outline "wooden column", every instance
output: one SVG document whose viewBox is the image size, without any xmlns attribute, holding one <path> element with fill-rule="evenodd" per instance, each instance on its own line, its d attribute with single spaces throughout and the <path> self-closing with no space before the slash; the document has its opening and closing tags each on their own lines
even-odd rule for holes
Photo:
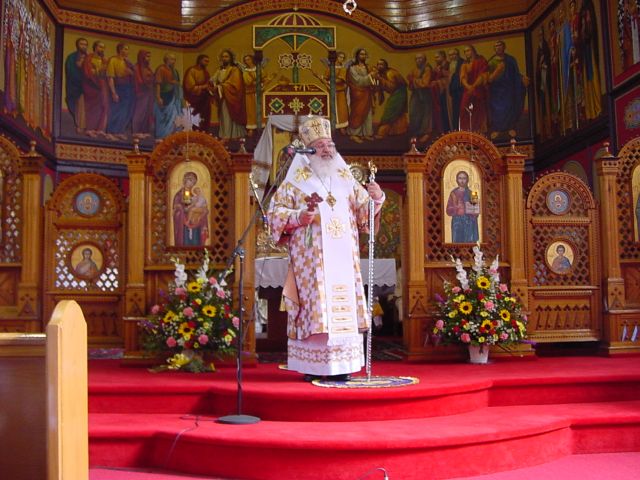
<svg viewBox="0 0 640 480">
<path fill-rule="evenodd" d="M 253 315 L 254 295 L 255 289 L 256 227 L 253 221 L 257 206 L 252 200 L 249 184 L 249 175 L 251 171 L 252 155 L 246 152 L 242 146 L 241 152 L 232 154 L 232 162 L 231 169 L 233 176 L 232 188 L 233 202 L 235 213 L 234 236 L 234 249 L 247 228 L 251 226 L 242 243 L 245 253 L 243 283 L 244 292 L 239 292 L 239 275 L 240 259 L 236 258 L 234 269 L 235 273 L 233 290 L 234 298 L 239 299 L 242 293 L 243 315 L 244 325 L 246 329 L 245 341 L 243 347 L 246 352 L 251 352 L 253 358 L 256 350 L 255 325 L 255 319 Z"/>
<path fill-rule="evenodd" d="M 525 247 L 526 243 L 525 228 L 525 204 L 522 184 L 526 155 L 517 152 L 515 148 L 516 140 L 511 139 L 511 150 L 503 156 L 505 170 L 506 220 L 507 235 L 506 244 L 510 273 L 510 288 L 521 303 L 524 311 L 528 313 L 528 281 L 526 275 L 526 260 Z M 533 350 L 530 344 L 520 344 L 510 347 L 510 353 L 497 348 L 491 350 L 493 356 L 498 356 L 502 353 L 509 355 L 516 353 L 520 355 L 528 354 L 533 355 Z"/>
<path fill-rule="evenodd" d="M 619 160 L 608 151 L 609 143 L 604 142 L 605 154 L 595 160 L 596 173 L 599 192 L 600 239 L 601 243 L 602 295 L 604 300 L 603 323 L 603 342 L 600 347 L 608 353 L 626 353 L 632 350 L 640 352 L 640 347 L 634 346 L 627 342 L 621 341 L 622 330 L 629 315 L 624 313 L 625 301 L 625 287 L 620 265 L 620 258 L 616 179 L 619 169 Z M 637 317 L 637 312 L 633 312 L 630 317 Z"/>
<path fill-rule="evenodd" d="M 403 339 L 409 355 L 409 359 L 424 356 L 424 330 L 427 319 L 427 307 L 429 303 L 424 266 L 425 262 L 424 189 L 424 180 L 426 157 L 415 149 L 415 144 L 411 151 L 405 154 L 403 158 L 406 175 L 406 199 L 403 220 L 405 224 L 403 246 L 405 251 L 403 267 L 403 276 L 406 280 L 406 304 L 402 307 L 407 314 L 403 321 Z"/>
<path fill-rule="evenodd" d="M 129 178 L 129 193 L 127 223 L 127 263 L 125 301 L 124 333 L 125 355 L 140 348 L 137 341 L 138 335 L 137 321 L 146 314 L 146 298 L 144 278 L 144 272 L 146 253 L 145 247 L 147 240 L 145 233 L 149 231 L 145 223 L 146 199 L 146 189 L 145 176 L 146 166 L 150 155 L 139 151 L 137 139 L 134 144 L 134 151 L 126 154 Z"/>
<path fill-rule="evenodd" d="M 22 244 L 21 248 L 22 264 L 20 279 L 18 286 L 18 298 L 17 302 L 18 316 L 28 320 L 25 324 L 26 332 L 40 332 L 44 326 L 40 324 L 40 318 L 42 311 L 41 285 L 43 257 L 42 253 L 44 249 L 43 242 L 42 184 L 41 176 L 44 164 L 44 158 L 36 153 L 35 149 L 36 141 L 30 141 L 30 152 L 20 157 L 20 172 L 22 176 L 23 189 L 22 210 Z M 45 318 L 42 323 L 46 323 Z"/>
<path fill-rule="evenodd" d="M 522 182 L 526 156 L 516 151 L 514 138 L 512 140 L 511 151 L 503 157 L 506 172 L 505 179 L 506 194 L 507 236 L 506 243 L 511 276 L 510 285 L 512 292 L 516 294 L 524 309 L 528 310 L 528 294 L 526 272 L 526 260 L 524 248 L 526 244 L 525 231 L 525 209 Z"/>
</svg>

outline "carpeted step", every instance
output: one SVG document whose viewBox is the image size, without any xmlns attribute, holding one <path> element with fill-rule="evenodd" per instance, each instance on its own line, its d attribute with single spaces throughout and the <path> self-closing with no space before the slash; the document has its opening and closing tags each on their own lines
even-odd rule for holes
<svg viewBox="0 0 640 480">
<path fill-rule="evenodd" d="M 300 374 L 279 369 L 277 365 L 260 365 L 244 373 L 243 392 L 243 411 L 272 421 L 343 421 L 386 420 L 392 411 L 395 418 L 419 418 L 459 414 L 490 406 L 601 402 L 640 399 L 640 362 L 617 359 L 596 358 L 592 359 L 562 359 L 562 369 L 555 359 L 540 359 L 524 364 L 516 362 L 498 362 L 483 366 L 460 364 L 427 365 L 380 362 L 376 364 L 374 374 L 385 376 L 408 376 L 420 379 L 418 384 L 396 388 L 342 389 L 321 388 L 302 381 Z M 212 374 L 194 374 L 178 372 L 151 373 L 142 368 L 119 368 L 117 362 L 101 360 L 90 363 L 89 408 L 90 413 L 138 413 L 220 415 L 235 413 L 237 402 L 237 385 L 234 369 L 225 369 Z"/>
<path fill-rule="evenodd" d="M 640 451 L 640 401 L 626 401 L 551 405 L 530 405 L 486 407 L 469 412 L 442 417 L 349 422 L 290 422 L 263 421 L 254 425 L 222 425 L 209 418 L 163 414 L 90 414 L 90 462 L 92 466 L 152 467 L 193 474 L 249 479 L 354 479 L 360 473 L 374 467 L 384 467 L 391 477 L 405 480 L 477 475 L 543 463 L 571 454 L 623 451 Z"/>
</svg>

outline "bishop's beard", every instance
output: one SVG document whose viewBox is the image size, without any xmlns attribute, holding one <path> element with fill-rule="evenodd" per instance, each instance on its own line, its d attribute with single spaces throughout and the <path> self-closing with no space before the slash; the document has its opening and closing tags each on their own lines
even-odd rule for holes
<svg viewBox="0 0 640 480">
<path fill-rule="evenodd" d="M 313 170 L 316 174 L 322 178 L 326 178 L 338 172 L 338 163 L 336 158 L 328 159 L 323 158 L 318 155 L 314 154 L 309 156 L 310 164 Z"/>
</svg>

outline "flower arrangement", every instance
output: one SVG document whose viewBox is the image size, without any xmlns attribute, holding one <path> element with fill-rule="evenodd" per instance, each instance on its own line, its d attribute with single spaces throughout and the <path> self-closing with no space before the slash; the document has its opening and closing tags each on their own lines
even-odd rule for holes
<svg viewBox="0 0 640 480">
<path fill-rule="evenodd" d="M 501 283 L 498 268 L 498 258 L 497 256 L 488 268 L 485 264 L 480 246 L 473 247 L 474 263 L 468 273 L 464 268 L 460 259 L 453 259 L 457 273 L 456 278 L 459 284 L 455 285 L 448 281 L 444 282 L 445 297 L 436 294 L 438 312 L 433 330 L 433 334 L 445 343 L 458 343 L 482 346 L 515 343 L 525 340 L 527 319 L 521 310 L 521 306 L 505 283 Z"/>
<path fill-rule="evenodd" d="M 209 270 L 209 256 L 206 250 L 203 263 L 194 275 L 188 275 L 183 264 L 177 259 L 172 259 L 175 265 L 175 280 L 169 286 L 169 293 L 163 302 L 152 306 L 150 316 L 140 323 L 143 333 L 143 347 L 150 352 L 169 352 L 173 355 L 167 359 L 167 365 L 158 369 L 181 370 L 200 372 L 214 369 L 213 363 L 206 364 L 202 354 L 209 352 L 224 355 L 235 351 L 234 342 L 237 336 L 240 319 L 233 313 L 231 303 L 232 298 L 223 279 L 220 283 Z"/>
</svg>

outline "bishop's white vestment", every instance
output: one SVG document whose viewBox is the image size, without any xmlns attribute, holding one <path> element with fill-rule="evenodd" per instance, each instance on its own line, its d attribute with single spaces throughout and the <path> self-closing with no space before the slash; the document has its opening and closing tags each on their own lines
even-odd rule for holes
<svg viewBox="0 0 640 480">
<path fill-rule="evenodd" d="M 271 200 L 269 215 L 270 228 L 275 242 L 288 242 L 290 260 L 288 275 L 283 291 L 284 302 L 288 313 L 288 368 L 302 373 L 316 375 L 336 375 L 359 371 L 364 364 L 362 332 L 368 328 L 369 321 L 360 267 L 359 246 L 359 231 L 368 231 L 369 215 L 369 194 L 355 179 L 343 159 L 336 154 L 337 171 L 328 177 L 320 178 L 313 170 L 306 155 L 296 154 L 285 178 Z M 315 193 L 323 199 L 315 208 L 319 213 L 309 226 L 301 226 L 297 220 L 299 212 L 307 208 L 307 198 Z M 376 214 L 382 205 L 376 204 Z"/>
</svg>

